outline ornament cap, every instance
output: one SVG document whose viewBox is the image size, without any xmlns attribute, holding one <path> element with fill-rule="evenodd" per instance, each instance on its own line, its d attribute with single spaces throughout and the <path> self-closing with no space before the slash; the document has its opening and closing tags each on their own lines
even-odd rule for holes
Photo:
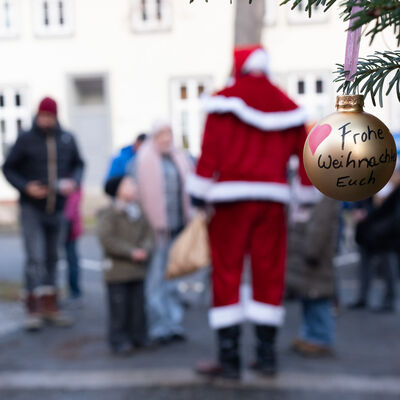
<svg viewBox="0 0 400 400">
<path fill-rule="evenodd" d="M 338 95 L 336 101 L 336 107 L 338 112 L 361 112 L 363 111 L 364 101 L 364 96 L 362 95 Z"/>
</svg>

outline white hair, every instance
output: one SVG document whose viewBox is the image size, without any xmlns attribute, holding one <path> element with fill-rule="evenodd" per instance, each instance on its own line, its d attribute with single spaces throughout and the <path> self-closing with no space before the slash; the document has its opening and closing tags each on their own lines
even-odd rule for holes
<svg viewBox="0 0 400 400">
<path fill-rule="evenodd" d="M 168 118 L 162 117 L 163 118 L 159 118 L 155 119 L 151 127 L 150 134 L 152 136 L 156 135 L 159 132 L 163 129 L 165 128 L 169 128 L 172 129 L 172 126 L 170 121 Z"/>
</svg>

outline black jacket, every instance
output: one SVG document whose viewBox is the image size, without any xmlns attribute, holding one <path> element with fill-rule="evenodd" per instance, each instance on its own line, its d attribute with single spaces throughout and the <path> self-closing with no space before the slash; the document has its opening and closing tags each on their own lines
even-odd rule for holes
<svg viewBox="0 0 400 400">
<path fill-rule="evenodd" d="M 366 250 L 374 252 L 387 251 L 393 251 L 398 252 L 400 248 L 400 185 L 389 195 L 381 205 L 370 212 L 367 217 L 358 224 L 356 228 L 356 240 L 359 245 L 364 246 Z"/>
<path fill-rule="evenodd" d="M 20 193 L 20 199 L 21 203 L 28 202 L 40 209 L 45 211 L 47 199 L 40 200 L 34 199 L 26 195 L 25 189 L 28 182 L 33 181 L 38 181 L 48 186 L 49 161 L 48 146 L 47 140 L 48 135 L 38 127 L 34 121 L 31 131 L 21 133 L 8 155 L 3 166 L 3 171 L 6 178 Z M 56 154 L 57 176 L 57 180 L 68 178 L 74 179 L 79 186 L 82 179 L 84 164 L 73 136 L 58 126 L 54 131 Z M 54 211 L 59 211 L 64 208 L 65 198 L 58 193 L 57 196 Z"/>
</svg>

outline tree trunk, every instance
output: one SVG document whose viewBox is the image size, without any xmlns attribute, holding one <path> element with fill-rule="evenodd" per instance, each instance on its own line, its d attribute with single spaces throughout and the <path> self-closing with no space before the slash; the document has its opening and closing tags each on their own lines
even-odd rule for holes
<svg viewBox="0 0 400 400">
<path fill-rule="evenodd" d="M 260 44 L 261 42 L 262 31 L 264 22 L 265 4 L 265 0 L 254 0 L 250 5 L 248 0 L 236 0 L 235 38 L 235 46 L 243 46 L 253 44 Z"/>
</svg>

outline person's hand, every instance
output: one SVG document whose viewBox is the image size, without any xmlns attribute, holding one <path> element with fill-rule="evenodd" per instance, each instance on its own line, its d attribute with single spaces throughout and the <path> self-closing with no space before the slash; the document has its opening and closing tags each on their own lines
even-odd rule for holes
<svg viewBox="0 0 400 400">
<path fill-rule="evenodd" d="M 146 261 L 148 257 L 148 253 L 145 250 L 141 249 L 134 249 L 132 252 L 132 259 L 135 261 L 140 261 L 138 262 L 145 261 Z"/>
<path fill-rule="evenodd" d="M 66 197 L 67 197 L 70 195 L 76 190 L 77 186 L 76 182 L 74 180 L 70 179 L 61 179 L 59 182 L 59 190 L 60 194 Z"/>
<path fill-rule="evenodd" d="M 25 190 L 26 194 L 31 197 L 35 199 L 42 199 L 46 198 L 48 194 L 48 190 L 47 186 L 38 181 L 31 181 L 26 185 Z"/>
<path fill-rule="evenodd" d="M 353 220 L 357 223 L 365 219 L 367 215 L 367 211 L 363 209 L 355 209 L 353 212 Z"/>
</svg>

